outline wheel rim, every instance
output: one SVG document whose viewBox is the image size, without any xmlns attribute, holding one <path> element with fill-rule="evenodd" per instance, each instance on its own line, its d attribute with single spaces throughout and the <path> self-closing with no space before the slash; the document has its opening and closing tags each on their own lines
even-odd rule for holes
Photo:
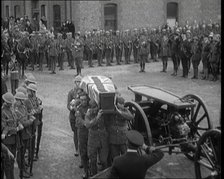
<svg viewBox="0 0 224 179">
<path fill-rule="evenodd" d="M 199 179 L 210 176 L 213 176 L 213 178 L 219 178 L 221 179 L 221 131 L 216 129 L 213 129 L 209 131 L 205 132 L 198 142 L 198 147 L 195 156 L 195 170 L 196 178 Z"/>
<path fill-rule="evenodd" d="M 131 112 L 134 117 L 133 120 L 129 121 L 128 124 L 128 129 L 131 130 L 131 129 L 146 133 L 145 136 L 143 133 L 144 138 L 146 139 L 145 143 L 149 145 L 152 145 L 152 139 L 151 130 L 148 121 L 148 119 L 145 114 L 141 107 L 135 102 L 127 102 L 126 101 L 125 106 Z M 144 125 L 144 129 L 143 130 L 142 125 Z"/>
<path fill-rule="evenodd" d="M 205 132 L 210 129 L 212 129 L 212 124 L 210 120 L 209 111 L 208 113 L 207 107 L 205 103 L 199 96 L 191 94 L 190 94 L 183 97 L 183 100 L 185 100 L 191 103 L 196 104 L 194 105 L 196 106 L 191 108 L 190 121 L 189 126 L 190 124 L 191 131 L 191 135 L 193 136 L 197 135 L 199 137 Z"/>
</svg>

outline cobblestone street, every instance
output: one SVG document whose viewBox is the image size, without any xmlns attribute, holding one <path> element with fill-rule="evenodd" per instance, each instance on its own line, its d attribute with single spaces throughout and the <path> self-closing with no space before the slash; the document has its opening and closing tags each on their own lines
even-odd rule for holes
<svg viewBox="0 0 224 179">
<path fill-rule="evenodd" d="M 73 80 L 77 70 L 68 70 L 67 65 L 64 71 L 56 71 L 55 75 L 49 74 L 49 71 L 45 68 L 43 72 L 35 71 L 33 73 L 37 80 L 37 86 L 38 88 L 37 95 L 42 99 L 44 108 L 43 117 L 43 130 L 39 155 L 39 160 L 34 163 L 33 175 L 32 179 L 76 179 L 81 178 L 82 170 L 78 167 L 80 163 L 80 158 L 74 156 L 74 147 L 71 128 L 70 127 L 68 116 L 69 113 L 66 106 L 68 92 L 73 86 Z M 221 100 L 221 84 L 219 80 L 216 82 L 190 79 L 193 73 L 192 70 L 188 79 L 181 78 L 182 70 L 179 70 L 177 77 L 171 76 L 172 70 L 172 62 L 168 61 L 168 73 L 160 73 L 162 66 L 162 62 L 146 63 L 146 73 L 139 73 L 139 64 L 135 64 L 107 67 L 100 67 L 88 68 L 85 64 L 82 70 L 83 75 L 91 74 L 111 76 L 113 81 L 124 98 L 128 101 L 134 98 L 133 94 L 127 89 L 127 85 L 140 84 L 146 84 L 163 88 L 180 96 L 184 96 L 186 94 L 196 94 L 202 97 L 206 104 L 210 113 L 211 119 L 215 127 L 219 125 L 218 119 L 219 119 Z M 150 175 L 154 178 L 194 178 L 194 167 L 193 163 L 181 154 L 179 155 L 174 154 L 170 155 L 166 154 L 163 160 L 149 170 Z M 15 176 L 19 179 L 17 164 L 16 166 Z M 26 72 L 31 73 L 28 69 Z M 9 89 L 11 87 L 7 84 Z"/>
</svg>

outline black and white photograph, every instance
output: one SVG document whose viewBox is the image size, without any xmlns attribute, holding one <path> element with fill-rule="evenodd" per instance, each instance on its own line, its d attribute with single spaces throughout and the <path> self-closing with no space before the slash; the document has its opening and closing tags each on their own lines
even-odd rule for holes
<svg viewBox="0 0 224 179">
<path fill-rule="evenodd" d="M 167 179 L 221 179 L 221 73 L 221 0 L 1 0 L 1 179 Z"/>
</svg>

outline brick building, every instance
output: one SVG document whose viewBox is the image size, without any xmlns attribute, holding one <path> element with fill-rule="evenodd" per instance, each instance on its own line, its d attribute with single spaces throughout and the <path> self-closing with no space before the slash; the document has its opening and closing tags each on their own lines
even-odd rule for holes
<svg viewBox="0 0 224 179">
<path fill-rule="evenodd" d="M 47 22 L 47 27 L 54 26 L 56 30 L 65 20 L 70 20 L 75 24 L 76 30 L 80 30 L 82 31 L 96 29 L 118 29 L 122 30 L 130 28 L 147 27 L 156 27 L 165 23 L 168 22 L 172 24 L 176 21 L 182 24 L 187 20 L 191 23 L 195 18 L 198 22 L 202 20 L 209 21 L 210 19 L 214 22 L 221 21 L 221 0 L 90 0 L 86 1 L 82 0 L 48 0 L 50 1 L 42 0 L 5 0 L 1 1 L 2 9 L 2 17 L 8 16 L 20 17 L 28 14 L 29 20 L 35 15 L 38 19 L 45 15 Z"/>
</svg>

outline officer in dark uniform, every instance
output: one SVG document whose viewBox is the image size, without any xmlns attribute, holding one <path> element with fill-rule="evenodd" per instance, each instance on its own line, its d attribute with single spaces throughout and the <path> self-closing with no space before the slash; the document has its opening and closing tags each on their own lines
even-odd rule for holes
<svg viewBox="0 0 224 179">
<path fill-rule="evenodd" d="M 38 41 L 39 37 L 38 39 L 38 33 L 36 32 L 32 32 L 34 33 L 30 34 L 31 38 L 30 36 L 30 41 L 32 46 L 31 51 L 31 56 L 30 54 L 31 60 L 31 67 L 33 71 L 34 69 L 34 65 L 38 63 L 39 48 L 38 47 Z"/>
<path fill-rule="evenodd" d="M 102 165 L 102 170 L 107 168 L 107 160 L 109 148 L 108 139 L 108 134 L 106 130 L 104 122 L 105 118 L 101 115 L 103 115 L 103 111 L 98 109 L 99 108 L 95 100 L 91 99 L 89 103 L 89 108 L 86 114 L 85 119 L 85 126 L 89 129 L 88 144 L 88 156 L 90 163 L 90 176 L 97 174 L 97 153 L 99 153 L 100 162 Z"/>
<path fill-rule="evenodd" d="M 192 58 L 191 61 L 192 59 L 193 73 L 194 73 L 192 79 L 198 79 L 198 67 L 200 63 L 201 57 L 201 51 L 202 45 L 198 38 L 199 37 L 194 36 L 196 37 L 193 37 L 192 50 L 191 49 L 192 54 Z"/>
<path fill-rule="evenodd" d="M 78 132 L 79 150 L 81 158 L 81 162 L 83 166 L 84 170 L 83 178 L 87 179 L 89 175 L 89 161 L 87 152 L 88 136 L 88 130 L 85 125 L 84 120 L 85 122 L 85 116 L 87 111 L 89 107 L 89 99 L 87 94 L 83 92 L 83 93 L 80 94 L 80 98 L 81 104 L 78 108 L 77 106 L 77 110 L 75 114 L 76 120 L 76 127 L 78 128 Z"/>
<path fill-rule="evenodd" d="M 110 35 L 110 40 L 112 44 L 111 53 L 111 55 L 110 60 L 111 58 L 111 63 L 113 63 L 114 53 L 115 49 L 114 51 L 115 47 L 115 41 L 114 43 L 115 39 L 115 36 L 114 38 L 113 31 L 111 30 L 109 31 Z"/>
<path fill-rule="evenodd" d="M 204 37 L 202 44 L 202 57 L 203 71 L 203 75 L 202 80 L 208 80 L 209 76 L 208 71 L 208 62 L 209 58 L 210 46 L 210 42 L 208 38 L 209 37 Z"/>
<path fill-rule="evenodd" d="M 117 178 L 127 179 L 134 178 L 144 179 L 148 168 L 152 166 L 158 162 L 162 159 L 164 155 L 161 150 L 156 150 L 154 147 L 145 145 L 144 143 L 144 139 L 142 135 L 142 134 L 137 131 L 133 130 L 129 130 L 126 134 L 128 141 L 128 146 L 127 153 L 124 155 L 116 157 L 113 162 L 110 173 L 108 178 L 110 179 Z M 137 150 L 140 149 L 142 150 L 147 154 L 139 155 Z"/>
<path fill-rule="evenodd" d="M 43 34 L 39 33 L 38 36 L 39 36 L 38 47 L 39 56 L 38 54 L 39 60 L 38 59 L 39 64 L 39 70 L 42 71 L 43 71 L 43 61 L 45 53 L 46 50 L 44 49 L 47 49 L 46 45 L 46 41 L 47 39 L 45 34 Z M 47 62 L 48 65 L 48 53 L 46 56 Z"/>
<path fill-rule="evenodd" d="M 169 40 L 167 35 L 166 34 L 166 29 L 162 29 L 162 34 L 163 32 L 162 37 L 160 43 L 161 50 L 160 51 L 160 55 L 162 59 L 163 68 L 161 72 L 165 72 L 166 73 L 167 68 L 168 56 L 168 52 L 169 46 L 168 42 Z"/>
<path fill-rule="evenodd" d="M 150 37 L 150 41 L 151 39 L 150 43 L 150 47 L 151 59 L 156 62 L 157 60 L 158 46 L 159 48 L 158 41 L 156 33 L 156 29 L 155 28 L 153 29 L 152 30 Z"/>
<path fill-rule="evenodd" d="M 56 74 L 56 62 L 58 57 L 57 42 L 55 38 L 54 40 L 54 35 L 52 34 L 50 34 L 49 38 L 50 38 L 48 47 L 49 51 L 50 52 L 48 52 L 51 64 L 51 74 Z"/>
</svg>

